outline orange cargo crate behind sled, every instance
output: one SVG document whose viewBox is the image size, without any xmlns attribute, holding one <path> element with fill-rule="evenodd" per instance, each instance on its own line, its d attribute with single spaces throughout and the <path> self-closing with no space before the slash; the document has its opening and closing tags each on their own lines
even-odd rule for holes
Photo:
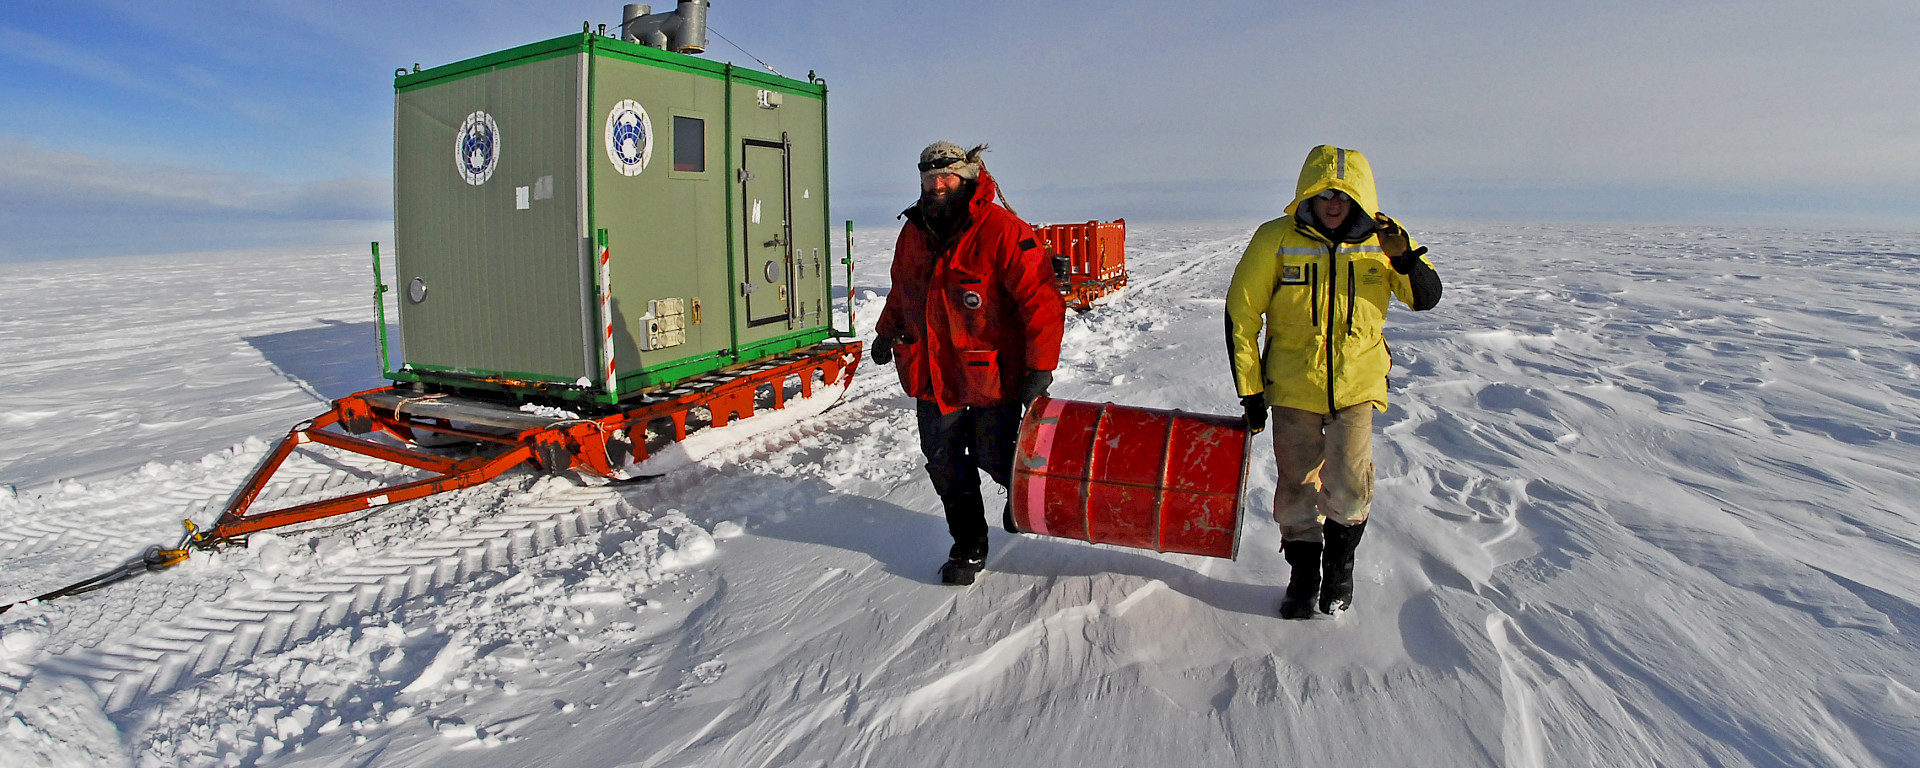
<svg viewBox="0 0 1920 768">
<path fill-rule="evenodd" d="M 1132 547 L 1232 559 L 1236 556 L 1251 436 L 1240 418 L 1040 397 L 1029 407 L 1019 432 L 1011 496 L 1015 525 L 1023 532 Z"/>
<path fill-rule="evenodd" d="M 1055 257 L 1057 288 L 1074 309 L 1085 311 L 1091 308 L 1093 302 L 1118 290 L 1127 284 L 1125 261 L 1125 219 L 1119 219 L 1109 222 L 1090 221 L 1083 224 L 1048 225 L 1035 228 L 1043 247 Z M 1060 268 L 1062 260 L 1066 267 L 1063 273 Z"/>
</svg>

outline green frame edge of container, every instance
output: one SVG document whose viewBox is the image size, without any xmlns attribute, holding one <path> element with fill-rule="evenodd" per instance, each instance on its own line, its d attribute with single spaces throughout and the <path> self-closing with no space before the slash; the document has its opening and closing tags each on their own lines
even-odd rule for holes
<svg viewBox="0 0 1920 768">
<path fill-rule="evenodd" d="M 444 82 L 489 72 L 499 67 L 582 53 L 620 58 L 709 77 L 750 83 L 805 97 L 824 98 L 826 86 L 744 68 L 691 55 L 668 52 L 591 33 L 573 33 L 419 71 L 397 74 L 394 80 L 395 93 L 400 93 Z"/>
<path fill-rule="evenodd" d="M 425 383 L 468 389 L 498 392 L 514 395 L 524 400 L 549 399 L 617 405 L 618 400 L 607 394 L 600 385 L 580 389 L 574 382 L 546 376 L 506 372 L 467 370 L 409 365 L 386 373 L 386 379 L 396 382 Z M 712 364 L 733 357 L 723 353 L 701 355 L 663 364 L 649 371 L 618 376 L 622 399 L 640 395 L 646 389 L 674 383 L 717 370 L 752 363 L 827 340 L 835 335 L 830 328 L 817 328 L 767 340 L 741 350 L 736 362 Z M 552 389 L 513 387 L 503 383 L 480 380 L 487 377 L 530 381 L 553 385 Z"/>
</svg>

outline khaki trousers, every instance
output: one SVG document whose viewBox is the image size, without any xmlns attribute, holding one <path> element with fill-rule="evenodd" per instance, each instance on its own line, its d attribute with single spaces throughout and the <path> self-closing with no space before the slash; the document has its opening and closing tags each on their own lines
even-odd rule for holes
<svg viewBox="0 0 1920 768">
<path fill-rule="evenodd" d="M 1272 408 L 1272 434 L 1278 470 L 1273 515 L 1280 527 L 1283 541 L 1322 541 L 1322 521 L 1328 519 L 1350 526 L 1366 521 L 1373 493 L 1374 465 L 1371 456 L 1371 424 L 1374 408 L 1370 403 L 1360 403 L 1329 415 L 1278 406 Z"/>
</svg>

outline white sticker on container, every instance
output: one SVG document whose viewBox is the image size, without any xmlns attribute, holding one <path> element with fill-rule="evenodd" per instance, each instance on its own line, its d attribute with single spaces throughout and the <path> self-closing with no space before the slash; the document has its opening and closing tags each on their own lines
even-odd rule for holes
<svg viewBox="0 0 1920 768">
<path fill-rule="evenodd" d="M 755 200 L 752 205 L 750 220 L 752 224 L 760 224 L 762 219 L 761 212 L 761 201 Z"/>
<path fill-rule="evenodd" d="M 517 210 L 528 210 L 530 207 L 530 197 L 531 189 L 527 186 L 520 186 L 515 188 L 515 206 Z"/>
<path fill-rule="evenodd" d="M 650 161 L 654 134 L 647 111 L 636 101 L 627 99 L 616 104 L 609 113 L 605 125 L 605 141 L 607 153 L 611 163 L 622 174 L 629 177 L 639 175 Z"/>
<path fill-rule="evenodd" d="M 489 179 L 497 166 L 501 150 L 501 140 L 495 120 L 485 111 L 475 111 L 467 117 L 456 137 L 455 156 L 456 166 L 462 177 L 468 184 L 476 186 L 483 184 Z"/>
</svg>

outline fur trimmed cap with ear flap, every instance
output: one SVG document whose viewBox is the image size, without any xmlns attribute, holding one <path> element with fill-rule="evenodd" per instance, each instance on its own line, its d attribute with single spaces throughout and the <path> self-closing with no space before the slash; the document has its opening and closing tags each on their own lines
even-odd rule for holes
<svg viewBox="0 0 1920 768">
<path fill-rule="evenodd" d="M 979 156 L 988 148 L 985 144 L 979 145 L 970 150 L 964 150 L 958 145 L 942 140 L 929 145 L 921 153 L 918 167 L 923 180 L 939 174 L 951 174 L 970 181 L 977 180 L 984 165 Z"/>
</svg>

